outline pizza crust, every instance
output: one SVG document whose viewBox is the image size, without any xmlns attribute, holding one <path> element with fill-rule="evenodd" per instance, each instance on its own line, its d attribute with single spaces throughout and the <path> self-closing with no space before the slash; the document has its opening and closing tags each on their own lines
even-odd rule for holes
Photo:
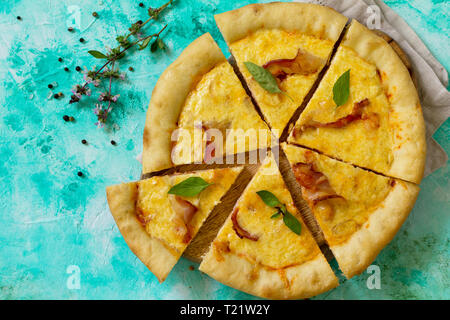
<svg viewBox="0 0 450 320">
<path fill-rule="evenodd" d="M 188 46 L 174 62 L 163 72 L 154 88 L 147 113 L 143 137 L 143 153 L 142 158 L 143 174 L 169 168 L 173 166 L 171 159 L 171 150 L 172 146 L 171 139 L 172 132 L 177 128 L 177 122 L 187 96 L 204 74 L 214 68 L 218 63 L 226 61 L 225 57 L 209 33 L 206 33 L 198 38 Z"/>
<path fill-rule="evenodd" d="M 153 238 L 145 231 L 145 229 L 137 219 L 135 206 L 138 192 L 136 183 L 126 183 L 107 187 L 107 198 L 110 210 L 123 237 L 131 250 L 158 279 L 160 283 L 163 282 L 178 260 L 178 257 L 174 256 L 164 245 L 161 241 Z"/>
<path fill-rule="evenodd" d="M 390 127 L 394 128 L 393 137 L 393 161 L 387 175 L 420 184 L 424 171 L 426 154 L 425 125 L 422 113 L 419 97 L 409 72 L 398 55 L 388 43 L 355 20 L 353 20 L 343 40 L 342 45 L 353 49 L 360 57 L 376 66 L 380 73 L 383 86 L 391 106 L 390 117 Z"/>
<path fill-rule="evenodd" d="M 249 34 L 259 29 L 273 29 L 277 28 L 287 30 L 296 30 L 308 35 L 322 39 L 326 39 L 336 41 L 339 37 L 348 19 L 344 16 L 331 8 L 313 4 L 273 2 L 264 4 L 251 4 L 238 9 L 215 15 L 216 22 L 223 36 L 228 44 L 230 44 L 245 37 Z"/>
<path fill-rule="evenodd" d="M 289 282 L 289 289 L 286 288 L 286 282 L 282 280 L 278 271 L 262 267 L 257 269 L 259 274 L 255 278 L 255 265 L 244 258 L 232 253 L 221 253 L 224 260 L 218 261 L 213 252 L 216 249 L 211 248 L 205 256 L 199 268 L 199 270 L 226 285 L 250 294 L 270 299 L 302 299 L 317 295 L 338 286 L 338 280 L 323 255 L 319 254 L 315 259 L 300 265 L 291 267 L 284 269 L 286 278 Z"/>
<path fill-rule="evenodd" d="M 408 216 L 413 207 L 419 192 L 419 187 L 414 184 L 398 180 L 396 180 L 396 184 L 392 190 L 380 206 L 372 213 L 367 221 L 345 243 L 330 247 L 341 269 L 346 277 L 349 278 L 361 273 L 372 263 L 380 252 L 394 237 Z"/>
</svg>

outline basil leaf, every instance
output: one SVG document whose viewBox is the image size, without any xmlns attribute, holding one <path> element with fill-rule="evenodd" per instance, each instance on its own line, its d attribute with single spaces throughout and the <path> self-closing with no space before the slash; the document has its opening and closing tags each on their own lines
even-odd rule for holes
<svg viewBox="0 0 450 320">
<path fill-rule="evenodd" d="M 259 84 L 262 88 L 271 93 L 282 93 L 282 92 L 278 86 L 276 80 L 270 72 L 262 67 L 251 62 L 247 61 L 248 62 L 244 62 L 244 64 L 252 76 Z"/>
<path fill-rule="evenodd" d="M 147 38 L 142 42 L 143 43 L 139 45 L 139 49 L 137 50 L 142 50 L 146 48 L 148 45 L 151 39 L 152 38 Z"/>
<path fill-rule="evenodd" d="M 350 91 L 350 69 L 344 73 L 340 76 L 334 85 L 333 90 L 333 99 L 336 104 L 336 108 L 337 107 L 344 105 L 347 101 L 349 97 Z"/>
<path fill-rule="evenodd" d="M 107 59 L 108 57 L 104 54 L 98 51 L 94 50 L 91 50 L 87 52 L 92 55 L 94 57 L 98 59 Z"/>
<path fill-rule="evenodd" d="M 285 209 L 283 212 L 283 221 L 288 228 L 292 231 L 298 235 L 302 234 L 301 233 L 301 224 L 298 219 L 293 216 L 290 212 Z"/>
<path fill-rule="evenodd" d="M 274 219 L 275 219 L 279 217 L 280 217 L 281 213 L 282 212 L 278 211 L 276 212 L 269 218 Z"/>
<path fill-rule="evenodd" d="M 277 197 L 270 192 L 265 190 L 261 190 L 261 191 L 256 192 L 260 198 L 264 201 L 265 204 L 271 207 L 276 207 L 280 205 L 282 205 L 281 204 Z"/>
<path fill-rule="evenodd" d="M 195 196 L 211 185 L 200 177 L 191 177 L 177 184 L 170 188 L 170 189 L 167 194 L 173 194 L 181 196 L 190 197 Z"/>
</svg>

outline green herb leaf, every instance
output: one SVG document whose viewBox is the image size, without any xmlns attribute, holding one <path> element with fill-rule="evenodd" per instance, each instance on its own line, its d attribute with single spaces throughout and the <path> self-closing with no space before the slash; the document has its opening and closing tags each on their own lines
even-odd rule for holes
<svg viewBox="0 0 450 320">
<path fill-rule="evenodd" d="M 162 39 L 158 37 L 156 41 L 159 48 L 160 49 L 165 49 L 165 45 Z"/>
<path fill-rule="evenodd" d="M 92 55 L 94 57 L 98 59 L 107 59 L 108 57 L 104 54 L 98 51 L 94 50 L 91 50 L 87 52 Z"/>
<path fill-rule="evenodd" d="M 261 190 L 261 191 L 256 192 L 260 198 L 264 201 L 265 204 L 271 207 L 276 207 L 282 205 L 276 196 L 270 192 L 265 190 Z"/>
<path fill-rule="evenodd" d="M 278 86 L 276 80 L 270 72 L 262 67 L 258 65 L 248 61 L 243 63 L 252 76 L 259 84 L 262 88 L 271 93 L 282 93 L 282 92 Z"/>
<path fill-rule="evenodd" d="M 279 217 L 280 217 L 281 213 L 282 212 L 278 211 L 276 212 L 269 218 L 274 219 L 275 219 Z"/>
<path fill-rule="evenodd" d="M 158 44 L 156 39 L 152 44 L 150 48 L 150 49 L 152 53 L 157 51 L 158 47 Z"/>
<path fill-rule="evenodd" d="M 349 97 L 350 91 L 350 69 L 344 73 L 340 76 L 334 85 L 333 90 L 333 99 L 336 104 L 336 108 L 337 107 L 344 105 L 347 101 Z"/>
<path fill-rule="evenodd" d="M 139 45 L 139 49 L 137 50 L 142 50 L 146 48 L 150 42 L 151 38 L 147 38 Z"/>
<path fill-rule="evenodd" d="M 283 212 L 283 220 L 286 226 L 292 231 L 298 235 L 302 234 L 301 233 L 301 224 L 298 219 L 293 216 L 289 211 L 285 210 Z"/>
<path fill-rule="evenodd" d="M 284 204 L 280 202 L 276 196 L 270 192 L 265 190 L 260 191 L 256 192 L 258 195 L 264 202 L 268 206 L 277 208 L 277 211 L 269 218 L 273 219 L 277 218 L 281 215 L 283 215 L 283 221 L 288 228 L 298 235 L 300 235 L 301 231 L 301 223 L 289 212 Z"/>
<path fill-rule="evenodd" d="M 173 194 L 181 196 L 190 197 L 195 196 L 211 185 L 200 177 L 190 177 L 174 186 L 168 191 L 168 194 Z"/>
</svg>

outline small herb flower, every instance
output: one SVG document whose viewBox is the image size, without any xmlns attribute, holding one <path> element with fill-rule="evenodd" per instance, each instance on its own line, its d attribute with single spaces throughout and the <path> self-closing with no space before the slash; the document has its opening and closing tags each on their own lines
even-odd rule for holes
<svg viewBox="0 0 450 320">
<path fill-rule="evenodd" d="M 103 110 L 104 106 L 100 104 L 96 104 L 94 110 L 94 114 L 97 115 L 97 122 L 94 124 L 98 126 L 96 127 L 102 128 L 106 122 L 109 114 L 113 108 L 109 107 Z"/>
<path fill-rule="evenodd" d="M 99 101 L 106 101 L 117 102 L 117 101 L 120 96 L 120 94 L 113 95 L 112 96 L 110 92 L 102 92 L 99 97 L 98 100 Z"/>
</svg>

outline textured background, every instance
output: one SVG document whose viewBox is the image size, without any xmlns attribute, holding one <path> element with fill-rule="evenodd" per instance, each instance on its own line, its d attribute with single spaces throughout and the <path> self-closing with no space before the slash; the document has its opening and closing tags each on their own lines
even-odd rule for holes
<svg viewBox="0 0 450 320">
<path fill-rule="evenodd" d="M 169 26 L 163 37 L 168 47 L 167 52 L 152 54 L 146 50 L 121 61 L 124 71 L 129 66 L 136 68 L 120 86 L 121 102 L 113 112 L 112 119 L 120 128 L 108 127 L 99 130 L 94 126 L 95 116 L 92 111 L 94 98 L 75 106 L 67 104 L 71 86 L 81 80 L 81 75 L 74 70 L 76 65 L 92 66 L 96 61 L 87 54 L 87 49 L 101 49 L 105 45 L 113 45 L 115 36 L 125 32 L 130 22 L 146 18 L 146 10 L 138 7 L 138 1 L 9 0 L 0 3 L 0 266 L 0 298 L 101 299 L 175 299 L 179 298 L 210 299 L 254 298 L 221 284 L 196 271 L 189 270 L 192 262 L 182 259 L 162 285 L 128 249 L 109 212 L 105 197 L 105 186 L 139 178 L 140 165 L 134 158 L 142 149 L 142 137 L 146 108 L 153 87 L 161 73 L 193 39 L 209 31 L 227 53 L 226 47 L 213 21 L 213 14 L 233 9 L 254 1 L 181 0 L 152 27 L 156 30 L 165 20 Z M 369 290 L 366 285 L 369 274 L 365 273 L 348 281 L 341 279 L 341 287 L 317 297 L 331 299 L 450 298 L 449 263 L 449 167 L 446 166 L 425 179 L 416 205 L 409 218 L 391 244 L 385 248 L 374 263 L 381 268 L 381 290 Z M 385 2 L 399 13 L 421 37 L 446 69 L 450 69 L 449 2 L 444 0 L 390 1 Z M 67 288 L 67 268 L 71 265 L 79 266 L 82 286 L 76 291 Z M 450 153 L 450 120 L 435 133 L 436 140 Z M 70 34 L 66 29 L 72 20 L 70 11 L 73 4 L 81 11 L 80 30 Z M 67 95 L 63 100 L 47 99 L 48 91 L 47 84 L 57 81 L 55 92 L 61 91 Z M 64 113 L 76 117 L 76 123 L 67 123 L 62 120 Z M 162 4 L 163 0 L 142 2 L 156 6 Z M 95 10 L 101 17 L 96 20 L 90 15 Z M 86 174 L 82 179 L 77 176 L 79 169 Z M 84 45 L 79 42 L 80 35 L 87 40 Z M 110 144 L 111 138 L 118 142 L 117 147 Z M 80 139 L 86 139 L 90 144 L 82 145 Z M 64 58 L 63 64 L 57 61 L 58 57 Z M 67 65 L 72 71 L 62 71 Z M 15 20 L 19 14 L 23 21 Z"/>
</svg>

